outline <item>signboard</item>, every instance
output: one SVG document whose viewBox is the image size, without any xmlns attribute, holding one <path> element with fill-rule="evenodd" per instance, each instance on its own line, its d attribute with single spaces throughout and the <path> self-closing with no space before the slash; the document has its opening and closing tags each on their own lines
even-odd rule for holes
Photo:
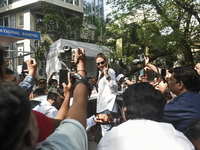
<svg viewBox="0 0 200 150">
<path fill-rule="evenodd" d="M 0 36 L 14 37 L 19 38 L 25 39 L 40 40 L 40 32 L 31 31 L 18 29 L 5 27 L 1 26 L 0 27 Z"/>
<path fill-rule="evenodd" d="M 118 58 L 121 58 L 122 56 L 122 38 L 118 39 L 117 38 L 116 45 L 116 54 Z"/>
</svg>

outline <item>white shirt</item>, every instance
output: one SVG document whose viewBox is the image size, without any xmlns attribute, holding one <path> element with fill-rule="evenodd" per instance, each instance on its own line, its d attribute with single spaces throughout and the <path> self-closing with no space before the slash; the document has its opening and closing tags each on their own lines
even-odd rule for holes
<svg viewBox="0 0 200 150">
<path fill-rule="evenodd" d="M 44 114 L 45 115 L 50 118 L 55 118 L 55 117 L 58 112 L 59 111 L 46 100 L 43 100 L 42 102 L 33 108 L 33 110 L 37 111 Z"/>
<path fill-rule="evenodd" d="M 98 84 L 98 89 L 97 106 L 97 113 L 99 113 L 107 109 L 110 111 L 114 112 L 118 112 L 117 111 L 116 103 L 115 103 L 118 87 L 117 82 L 116 84 L 116 80 L 115 71 L 113 69 L 109 68 L 108 73 L 111 78 L 110 83 L 108 81 L 104 75 L 100 80 Z M 100 78 L 101 72 L 102 71 L 99 71 L 99 75 L 98 79 Z"/>
<path fill-rule="evenodd" d="M 44 114 L 45 115 L 50 118 L 55 118 L 56 114 L 57 116 L 58 111 L 55 107 L 50 104 L 47 100 L 43 100 L 40 104 L 33 108 L 33 110 L 37 111 Z M 95 115 L 92 116 L 87 119 L 87 124 L 86 131 L 90 131 L 89 130 L 92 126 L 96 125 L 96 122 L 94 121 Z"/>
<path fill-rule="evenodd" d="M 112 128 L 100 141 L 98 146 L 98 150 L 194 150 L 194 147 L 190 141 L 184 136 L 184 134 L 175 129 L 171 124 L 167 123 L 161 123 L 149 120 L 141 119 L 138 119 L 134 120 L 129 120 L 116 127 Z"/>
<path fill-rule="evenodd" d="M 40 150 L 88 150 L 88 144 L 87 135 L 85 129 L 77 120 L 71 119 L 66 119 L 62 121 L 59 126 L 44 142 Z"/>
<path fill-rule="evenodd" d="M 94 121 L 95 117 L 95 115 L 92 116 L 88 118 L 87 117 L 87 122 L 86 131 L 88 132 L 92 126 L 96 125 L 96 122 Z"/>
</svg>

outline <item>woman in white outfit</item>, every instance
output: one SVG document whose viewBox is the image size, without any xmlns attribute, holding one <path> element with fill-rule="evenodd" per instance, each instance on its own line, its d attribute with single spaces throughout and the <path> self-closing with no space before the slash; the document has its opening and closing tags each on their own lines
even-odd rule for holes
<svg viewBox="0 0 200 150">
<path fill-rule="evenodd" d="M 108 62 L 104 54 L 100 53 L 98 54 L 97 54 L 96 58 L 95 58 L 97 66 L 97 73 L 96 88 L 98 92 L 97 103 L 97 113 L 102 114 L 111 114 L 111 116 L 113 112 L 117 113 L 117 109 L 116 98 L 118 86 L 116 82 L 116 78 L 115 71 L 111 68 L 109 67 Z M 112 128 L 112 125 L 101 125 L 102 132 L 102 136 L 104 136 L 104 134 Z"/>
</svg>

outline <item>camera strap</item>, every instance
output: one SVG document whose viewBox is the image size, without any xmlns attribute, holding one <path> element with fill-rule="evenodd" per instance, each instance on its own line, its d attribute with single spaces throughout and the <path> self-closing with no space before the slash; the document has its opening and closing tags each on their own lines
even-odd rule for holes
<svg viewBox="0 0 200 150">
<path fill-rule="evenodd" d="M 91 93 L 91 87 L 87 79 L 81 75 L 77 73 L 72 74 L 77 78 L 77 79 L 74 84 L 73 87 L 73 91 L 75 89 L 76 85 L 77 85 L 82 82 L 87 88 L 88 90 L 88 99 L 90 97 Z"/>
<path fill-rule="evenodd" d="M 81 75 L 77 73 L 72 73 L 71 71 L 65 63 L 61 60 L 60 61 L 66 68 L 70 73 L 70 74 L 76 78 L 77 79 L 74 84 L 73 89 L 74 90 L 77 84 L 81 83 L 81 82 L 86 86 L 88 90 L 89 96 L 90 98 L 91 92 L 91 87 L 87 79 Z M 77 61 L 78 63 L 78 58 Z"/>
</svg>

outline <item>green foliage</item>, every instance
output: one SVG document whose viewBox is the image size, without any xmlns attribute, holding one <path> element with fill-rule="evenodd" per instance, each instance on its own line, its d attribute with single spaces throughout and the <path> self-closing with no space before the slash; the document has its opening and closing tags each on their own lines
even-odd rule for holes
<svg viewBox="0 0 200 150">
<path fill-rule="evenodd" d="M 44 59 L 45 61 L 45 54 L 48 53 L 49 49 L 50 41 L 47 39 L 45 39 L 41 44 L 41 46 L 37 47 L 35 51 L 35 58 L 36 60 L 40 60 L 37 62 L 39 63 L 39 61 L 41 61 L 41 63 Z"/>
<path fill-rule="evenodd" d="M 114 19 L 112 23 L 108 26 L 110 38 L 111 40 L 107 44 L 113 48 L 111 48 L 114 54 L 115 52 L 115 47 L 116 39 L 123 38 L 123 54 L 124 58 L 118 59 L 122 68 L 122 70 L 128 72 L 127 74 L 130 75 L 140 67 L 132 67 L 131 61 L 137 57 L 137 52 L 140 48 L 140 51 L 149 57 L 152 62 L 156 60 L 159 63 L 163 64 L 163 60 L 167 66 L 173 67 L 173 63 L 177 60 L 177 55 L 183 55 L 185 59 L 181 61 L 187 65 L 194 66 L 193 56 L 191 51 L 191 47 L 196 47 L 200 41 L 199 39 L 200 33 L 199 26 L 200 20 L 198 14 L 200 4 L 193 0 L 188 1 L 184 0 L 141 0 L 128 0 L 124 1 L 112 0 L 111 2 L 113 11 L 108 17 L 112 16 Z M 138 27 L 131 28 L 130 26 L 134 24 Z"/>
<path fill-rule="evenodd" d="M 56 40 L 60 38 L 72 39 L 71 38 L 77 39 L 77 30 L 78 30 L 82 27 L 82 23 L 80 17 L 76 15 L 72 15 L 70 16 L 65 14 L 63 10 L 60 8 L 54 5 L 49 4 L 45 4 L 42 9 L 44 14 L 43 23 L 46 29 L 45 28 L 45 33 L 48 34 L 52 35 L 54 36 Z"/>
</svg>

